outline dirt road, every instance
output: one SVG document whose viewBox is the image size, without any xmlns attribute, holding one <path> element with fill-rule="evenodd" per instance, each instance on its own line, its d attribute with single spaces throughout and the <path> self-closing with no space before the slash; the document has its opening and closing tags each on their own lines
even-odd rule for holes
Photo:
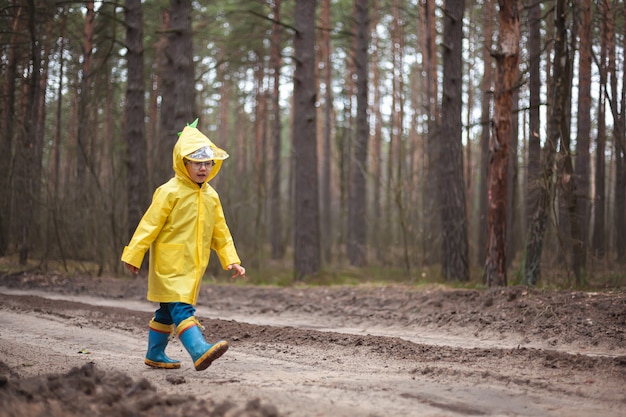
<svg viewBox="0 0 626 417">
<path fill-rule="evenodd" d="M 170 343 L 167 353 L 183 362 L 180 370 L 154 370 L 143 365 L 148 324 L 155 306 L 145 301 L 145 283 L 142 279 L 70 278 L 55 276 L 0 276 L 0 416 L 79 416 L 88 415 L 185 416 L 211 415 L 222 416 L 626 416 L 626 293 L 618 292 L 598 293 L 535 291 L 520 287 L 492 290 L 419 289 L 404 287 L 263 288 L 205 284 L 197 311 L 209 342 L 222 337 L 230 341 L 231 349 L 204 372 L 196 372 L 178 339 Z"/>
</svg>

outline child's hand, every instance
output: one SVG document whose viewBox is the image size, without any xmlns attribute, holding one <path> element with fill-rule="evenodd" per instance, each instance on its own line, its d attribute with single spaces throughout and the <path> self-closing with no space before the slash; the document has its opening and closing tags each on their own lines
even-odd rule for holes
<svg viewBox="0 0 626 417">
<path fill-rule="evenodd" d="M 140 269 L 130 264 L 126 263 L 124 263 L 125 267 L 132 273 L 130 274 L 137 275 L 139 271 L 139 270 Z"/>
<path fill-rule="evenodd" d="M 233 279 L 237 277 L 238 276 L 245 277 L 245 268 L 238 264 L 232 264 L 228 266 L 228 270 L 234 270 L 234 273 L 232 277 Z"/>
</svg>

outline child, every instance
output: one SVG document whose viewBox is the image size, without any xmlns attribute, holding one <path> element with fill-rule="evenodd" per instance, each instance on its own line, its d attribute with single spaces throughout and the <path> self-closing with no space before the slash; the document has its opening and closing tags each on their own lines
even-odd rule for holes
<svg viewBox="0 0 626 417">
<path fill-rule="evenodd" d="M 180 362 L 169 358 L 165 353 L 169 337 L 175 329 L 181 342 L 190 355 L 197 371 L 204 370 L 228 350 L 228 342 L 221 340 L 214 344 L 207 343 L 203 336 L 200 323 L 195 319 L 195 307 L 202 279 L 208 263 L 211 249 L 215 250 L 223 267 L 234 272 L 233 277 L 246 276 L 226 222 L 218 193 L 207 183 L 219 173 L 223 161 L 230 155 L 215 145 L 196 128 L 197 120 L 185 127 L 173 149 L 173 165 L 175 176 L 155 190 L 151 204 L 141 220 L 129 244 L 124 249 L 121 259 L 132 274 L 137 274 L 147 250 L 150 249 L 147 300 L 161 303 L 149 325 L 148 347 L 145 362 L 148 366 L 160 368 L 180 368 Z"/>
</svg>

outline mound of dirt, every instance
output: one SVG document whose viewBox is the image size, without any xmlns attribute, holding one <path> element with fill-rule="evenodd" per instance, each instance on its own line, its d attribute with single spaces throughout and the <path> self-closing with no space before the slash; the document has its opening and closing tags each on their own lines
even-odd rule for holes
<svg viewBox="0 0 626 417">
<path fill-rule="evenodd" d="M 128 375 L 117 371 L 107 372 L 100 370 L 91 362 L 80 367 L 74 368 L 66 374 L 52 374 L 42 377 L 33 377 L 22 379 L 15 379 L 4 363 L 0 363 L 0 381 L 0 416 L 23 417 L 82 417 L 86 416 L 99 417 L 109 416 L 128 417 L 187 417 L 210 416 L 246 417 L 276 417 L 280 415 L 274 406 L 261 404 L 259 400 L 249 401 L 245 407 L 241 408 L 230 402 L 215 403 L 212 400 L 161 394 L 146 378 L 134 382 Z M 170 383 L 185 382 L 175 380 Z"/>
</svg>

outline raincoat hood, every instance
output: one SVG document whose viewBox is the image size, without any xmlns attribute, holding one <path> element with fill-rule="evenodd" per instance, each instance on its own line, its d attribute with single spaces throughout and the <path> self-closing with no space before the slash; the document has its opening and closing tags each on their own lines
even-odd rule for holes
<svg viewBox="0 0 626 417">
<path fill-rule="evenodd" d="M 185 166 L 184 159 L 186 158 L 190 160 L 199 162 L 212 160 L 216 163 L 210 171 L 205 182 L 209 181 L 215 177 L 221 168 L 223 160 L 229 157 L 228 153 L 218 147 L 206 136 L 194 126 L 197 121 L 190 125 L 186 126 L 181 133 L 173 149 L 173 168 L 177 176 L 181 176 L 190 180 L 192 180 Z"/>
</svg>

